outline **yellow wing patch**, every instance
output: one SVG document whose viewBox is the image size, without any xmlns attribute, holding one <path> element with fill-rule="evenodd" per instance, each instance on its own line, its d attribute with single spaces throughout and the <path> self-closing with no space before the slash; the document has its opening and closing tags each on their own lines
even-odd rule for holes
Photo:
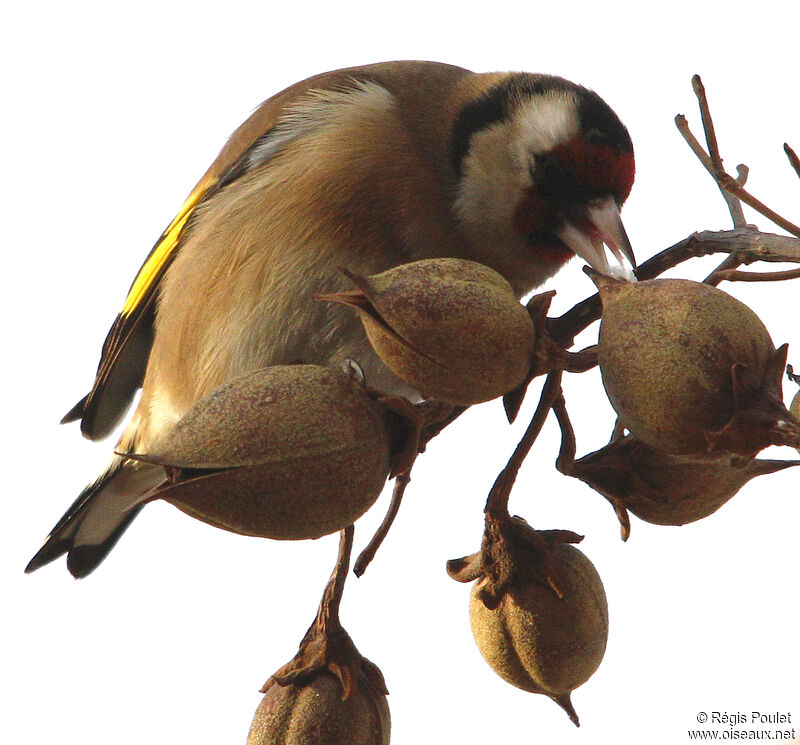
<svg viewBox="0 0 800 745">
<path fill-rule="evenodd" d="M 172 253 L 178 241 L 179 235 L 198 203 L 206 193 L 216 179 L 210 178 L 205 178 L 200 181 L 187 198 L 177 215 L 164 232 L 161 238 L 140 270 L 130 289 L 120 314 L 122 316 L 128 316 L 136 309 L 159 274 Z"/>
</svg>

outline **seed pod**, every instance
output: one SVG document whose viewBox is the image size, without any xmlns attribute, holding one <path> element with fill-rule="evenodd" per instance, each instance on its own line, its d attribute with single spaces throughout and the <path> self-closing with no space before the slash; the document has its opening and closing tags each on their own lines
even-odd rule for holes
<svg viewBox="0 0 800 745">
<path fill-rule="evenodd" d="M 331 673 L 321 672 L 306 684 L 270 685 L 255 714 L 247 740 L 247 745 L 388 745 L 390 741 L 390 714 L 385 694 L 376 688 L 363 673 L 359 676 L 357 688 L 348 700 L 342 700 L 341 683 Z"/>
<path fill-rule="evenodd" d="M 515 388 L 524 381 L 530 367 L 535 335 L 532 321 L 526 309 L 517 300 L 510 285 L 501 275 L 481 264 L 464 260 L 441 258 L 408 263 L 369 278 L 348 273 L 358 290 L 319 298 L 351 305 L 359 314 L 370 342 L 380 358 L 400 379 L 419 390 L 424 397 L 458 405 L 470 405 L 495 398 Z"/>
<path fill-rule="evenodd" d="M 163 498 L 194 517 L 232 532 L 278 539 L 316 538 L 349 526 L 370 507 L 379 494 L 390 471 L 393 441 L 408 439 L 410 426 L 346 375 L 327 368 L 309 365 L 273 366 L 236 379 L 203 399 L 179 421 L 165 440 L 148 453 L 131 457 L 166 467 L 169 480 L 149 494 L 149 499 Z"/>
<path fill-rule="evenodd" d="M 571 465 L 567 472 L 584 481 L 608 498 L 616 508 L 622 506 L 646 522 L 664 525 L 681 525 L 707 517 L 716 511 L 737 493 L 752 478 L 800 464 L 800 461 L 763 460 L 753 459 L 743 463 L 727 458 L 697 461 L 683 456 L 672 455 L 655 450 L 633 436 L 626 436 L 589 455 L 585 456 Z"/>
<path fill-rule="evenodd" d="M 603 657 L 608 637 L 608 606 L 602 582 L 592 563 L 579 549 L 564 543 L 557 543 L 552 547 L 547 560 L 557 571 L 559 589 L 563 596 L 559 597 L 553 589 L 532 573 L 519 572 L 494 609 L 490 611 L 481 598 L 481 590 L 488 580 L 484 578 L 474 584 L 470 600 L 470 619 L 473 634 L 482 655 L 497 674 L 512 685 L 527 691 L 547 695 L 567 711 L 572 721 L 578 726 L 578 719 L 570 700 L 570 692 L 585 682 L 597 669 Z"/>
<path fill-rule="evenodd" d="M 657 279 L 632 284 L 594 275 L 604 305 L 597 351 L 604 385 L 611 402 L 627 429 L 652 447 L 672 454 L 729 453 L 750 457 L 770 444 L 794 444 L 800 441 L 800 425 L 784 407 L 781 398 L 781 378 L 786 349 L 776 350 L 764 325 L 752 310 L 725 292 L 708 285 L 681 279 Z"/>
</svg>

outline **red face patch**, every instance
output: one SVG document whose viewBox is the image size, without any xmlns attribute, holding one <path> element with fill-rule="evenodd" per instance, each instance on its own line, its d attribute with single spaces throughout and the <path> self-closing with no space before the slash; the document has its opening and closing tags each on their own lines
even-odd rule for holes
<svg viewBox="0 0 800 745">
<path fill-rule="evenodd" d="M 635 167 L 633 154 L 617 150 L 606 145 L 592 145 L 579 135 L 553 149 L 550 155 L 572 173 L 577 181 L 590 193 L 605 194 L 612 194 L 622 202 L 626 200 L 631 190 L 634 181 Z"/>
<path fill-rule="evenodd" d="M 553 212 L 551 206 L 544 200 L 539 192 L 533 188 L 529 188 L 524 191 L 523 195 L 514 212 L 514 226 L 518 233 L 527 235 L 550 229 L 555 226 L 557 218 Z"/>
<path fill-rule="evenodd" d="M 516 231 L 528 239 L 532 247 L 542 259 L 558 264 L 563 264 L 574 256 L 573 252 L 559 242 L 549 238 L 562 220 L 549 203 L 545 201 L 535 188 L 529 187 L 524 193 L 515 210 L 513 218 Z"/>
</svg>

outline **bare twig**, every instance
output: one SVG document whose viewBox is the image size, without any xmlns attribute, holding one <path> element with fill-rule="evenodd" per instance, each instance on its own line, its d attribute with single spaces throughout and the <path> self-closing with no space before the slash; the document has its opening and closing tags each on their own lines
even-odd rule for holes
<svg viewBox="0 0 800 745">
<path fill-rule="evenodd" d="M 789 160 L 790 164 L 798 176 L 800 177 L 800 159 L 796 153 L 788 144 L 789 143 L 784 143 L 784 151 L 787 156 Z"/>
<path fill-rule="evenodd" d="M 746 182 L 749 175 L 749 168 L 744 164 L 737 164 L 737 177 L 736 179 L 739 184 L 744 185 Z"/>
<path fill-rule="evenodd" d="M 597 350 L 597 345 L 591 345 L 575 353 L 564 352 L 562 369 L 567 372 L 578 373 L 585 372 L 598 365 Z"/>
<path fill-rule="evenodd" d="M 727 256 L 718 266 L 715 270 L 708 275 L 702 282 L 716 287 L 722 279 L 721 275 L 725 272 L 736 269 L 737 267 L 741 265 L 741 261 L 736 254 L 731 253 Z"/>
<path fill-rule="evenodd" d="M 354 528 L 351 524 L 340 532 L 340 541 L 336 565 L 324 591 L 322 600 L 319 607 L 316 622 L 321 630 L 330 632 L 340 628 L 339 615 L 339 608 L 349 567 L 350 556 L 352 549 L 354 533 Z"/>
<path fill-rule="evenodd" d="M 362 576 L 386 537 L 399 511 L 405 489 L 410 481 L 410 470 L 396 476 L 395 483 L 389 508 L 381 524 L 365 548 L 358 557 L 355 563 L 353 571 L 356 576 Z"/>
<path fill-rule="evenodd" d="M 352 525 L 340 532 L 340 542 L 336 565 L 324 591 L 316 617 L 301 642 L 297 654 L 267 680 L 261 690 L 264 694 L 275 685 L 285 686 L 290 684 L 304 686 L 320 673 L 333 674 L 339 681 L 342 688 L 342 701 L 349 700 L 359 688 L 359 678 L 364 677 L 379 691 L 388 694 L 382 674 L 375 665 L 361 656 L 351 639 L 340 623 L 339 608 L 348 572 L 353 540 L 354 529 Z"/>
<path fill-rule="evenodd" d="M 490 492 L 485 509 L 485 513 L 503 514 L 507 513 L 508 498 L 520 468 L 539 434 L 554 402 L 560 394 L 561 377 L 564 371 L 556 370 L 548 374 L 543 387 L 539 403 L 530 424 L 503 471 L 499 474 Z"/>
<path fill-rule="evenodd" d="M 794 237 L 752 230 L 746 228 L 727 231 L 705 231 L 694 234 L 657 255 L 648 262 L 648 275 L 655 276 L 665 270 L 654 264 L 661 263 L 671 268 L 691 257 L 698 257 L 720 253 L 735 254 L 741 263 L 748 264 L 760 261 L 775 263 L 800 263 L 800 240 Z M 652 260 L 654 265 L 651 271 L 649 265 Z"/>
<path fill-rule="evenodd" d="M 731 281 L 760 282 L 779 281 L 791 279 L 800 278 L 800 268 L 790 270 L 775 272 L 751 272 L 737 271 L 732 269 L 715 271 L 711 276 L 716 276 L 718 281 Z"/>
<path fill-rule="evenodd" d="M 676 125 L 687 143 L 703 165 L 715 180 L 722 191 L 730 210 L 736 227 L 745 227 L 746 223 L 741 212 L 741 206 L 738 201 L 743 202 L 794 236 L 800 237 L 800 228 L 766 206 L 743 187 L 747 176 L 746 167 L 740 166 L 738 170 L 738 179 L 731 176 L 724 171 L 719 153 L 708 155 L 691 131 L 685 116 L 677 115 L 675 119 Z M 717 147 L 702 83 L 697 75 L 693 79 L 693 86 L 700 102 L 701 113 L 705 128 L 708 117 L 707 139 L 710 131 L 709 149 Z M 791 163 L 792 158 L 787 151 Z"/>
<path fill-rule="evenodd" d="M 556 400 L 553 405 L 553 411 L 556 416 L 561 432 L 561 444 L 558 456 L 556 462 L 556 467 L 558 471 L 566 475 L 571 475 L 573 471 L 573 465 L 575 461 L 576 451 L 576 441 L 574 431 L 566 407 L 565 400 L 562 393 Z"/>
<path fill-rule="evenodd" d="M 707 144 L 712 176 L 717 180 L 717 175 L 724 172 L 723 162 L 719 149 L 717 140 L 704 86 L 699 75 L 694 75 L 692 79 L 692 85 L 698 101 Z M 739 200 L 726 191 L 720 186 L 722 194 L 726 201 L 735 227 L 744 227 L 746 223 Z M 740 183 L 744 183 L 746 177 L 746 169 L 744 178 Z M 741 178 L 743 170 L 738 170 Z"/>
<path fill-rule="evenodd" d="M 759 200 L 748 192 L 736 179 L 725 173 L 719 175 L 719 183 L 724 189 L 770 220 L 777 225 L 796 237 L 800 237 L 800 228 L 765 205 Z"/>
<path fill-rule="evenodd" d="M 719 151 L 718 144 L 704 86 L 699 75 L 695 74 L 692 78 L 692 87 L 698 99 L 702 123 L 708 147 L 708 152 L 713 163 L 721 170 L 722 168 L 722 160 Z"/>
<path fill-rule="evenodd" d="M 637 267 L 636 275 L 639 280 L 653 279 L 668 270 L 690 259 L 720 253 L 735 254 L 735 260 L 723 268 L 729 268 L 758 261 L 792 263 L 800 263 L 800 240 L 792 237 L 755 231 L 748 227 L 726 231 L 706 231 L 695 233 L 652 257 Z M 558 318 L 548 319 L 548 332 L 554 341 L 567 348 L 573 344 L 575 336 L 600 317 L 601 306 L 599 296 L 595 294 L 582 301 Z"/>
<path fill-rule="evenodd" d="M 684 115 L 677 114 L 674 122 L 689 146 L 706 169 L 712 176 L 716 176 L 714 165 L 707 153 L 691 131 L 688 121 Z"/>
</svg>

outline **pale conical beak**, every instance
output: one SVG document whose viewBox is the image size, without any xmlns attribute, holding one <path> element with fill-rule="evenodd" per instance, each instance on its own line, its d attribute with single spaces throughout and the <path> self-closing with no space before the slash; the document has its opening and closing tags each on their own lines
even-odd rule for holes
<svg viewBox="0 0 800 745">
<path fill-rule="evenodd" d="M 619 209 L 612 197 L 590 203 L 576 218 L 567 218 L 564 224 L 556 233 L 559 239 L 571 250 L 586 261 L 592 268 L 606 275 L 619 276 L 636 281 L 632 271 L 636 266 L 635 257 L 619 213 Z M 610 267 L 604 243 L 616 258 L 618 263 Z M 623 256 L 627 259 L 631 268 L 625 266 Z"/>
</svg>

